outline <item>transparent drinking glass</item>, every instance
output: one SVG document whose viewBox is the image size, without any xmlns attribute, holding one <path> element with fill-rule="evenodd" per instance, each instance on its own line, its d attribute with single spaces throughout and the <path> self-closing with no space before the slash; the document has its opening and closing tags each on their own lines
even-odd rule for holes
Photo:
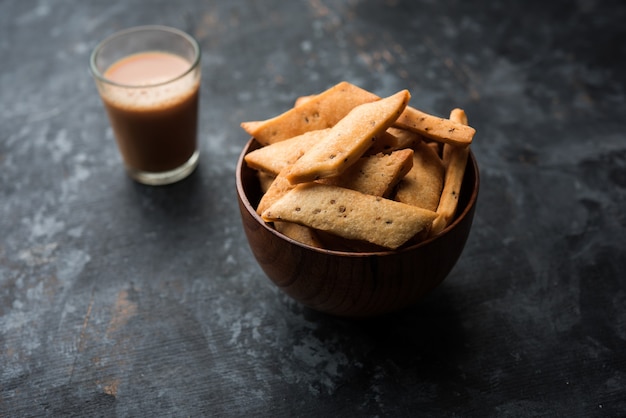
<svg viewBox="0 0 626 418">
<path fill-rule="evenodd" d="M 201 79 L 200 50 L 198 43 L 193 37 L 177 29 L 163 26 L 140 26 L 118 32 L 110 36 L 97 45 L 90 57 L 90 69 L 107 113 L 125 168 L 130 177 L 143 184 L 154 185 L 170 184 L 185 178 L 197 167 L 199 155 L 197 140 L 199 99 Z"/>
</svg>

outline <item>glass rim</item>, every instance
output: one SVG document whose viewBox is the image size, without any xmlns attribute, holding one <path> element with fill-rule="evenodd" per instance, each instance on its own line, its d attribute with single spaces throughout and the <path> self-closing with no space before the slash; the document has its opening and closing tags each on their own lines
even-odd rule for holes
<svg viewBox="0 0 626 418">
<path fill-rule="evenodd" d="M 193 71 L 199 64 L 201 56 L 201 51 L 198 42 L 194 37 L 183 31 L 172 27 L 160 25 L 143 25 L 120 30 L 106 37 L 97 44 L 90 55 L 90 71 L 93 77 L 102 82 L 113 86 L 133 89 L 157 87 L 168 84 L 183 78 Z M 96 65 L 96 59 L 103 46 L 113 40 L 123 36 L 142 31 L 155 31 L 168 32 L 180 36 L 189 42 L 193 49 L 194 53 L 194 60 L 190 64 L 189 68 L 183 73 L 171 79 L 157 83 L 140 85 L 126 84 L 116 82 L 105 77 Z"/>
</svg>

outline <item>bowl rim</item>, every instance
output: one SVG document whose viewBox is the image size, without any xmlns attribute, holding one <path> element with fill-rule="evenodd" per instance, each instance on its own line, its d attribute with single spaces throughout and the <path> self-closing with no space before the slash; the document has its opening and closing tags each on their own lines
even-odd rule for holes
<svg viewBox="0 0 626 418">
<path fill-rule="evenodd" d="M 250 152 L 250 148 L 256 140 L 253 136 L 246 143 L 239 156 L 236 168 L 236 187 L 239 198 L 246 209 L 258 223 L 265 229 L 279 238 L 309 251 L 313 251 L 322 254 L 346 257 L 360 257 L 383 256 L 397 255 L 412 251 L 425 246 L 434 241 L 442 237 L 455 228 L 461 221 L 472 209 L 476 205 L 480 183 L 480 175 L 477 161 L 471 148 L 468 154 L 468 163 L 471 162 L 475 174 L 474 179 L 473 189 L 466 205 L 462 212 L 457 215 L 452 223 L 445 228 L 438 234 L 412 245 L 393 250 L 365 252 L 343 251 L 314 247 L 291 238 L 281 233 L 264 221 L 250 202 L 242 181 L 242 172 L 245 162 L 245 155 Z"/>
</svg>

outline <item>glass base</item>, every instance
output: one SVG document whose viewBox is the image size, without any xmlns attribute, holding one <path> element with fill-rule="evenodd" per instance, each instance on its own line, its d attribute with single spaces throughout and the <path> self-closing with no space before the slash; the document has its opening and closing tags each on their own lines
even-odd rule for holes
<svg viewBox="0 0 626 418">
<path fill-rule="evenodd" d="M 199 156 L 199 152 L 197 149 L 187 162 L 175 169 L 163 172 L 146 172 L 128 167 L 126 168 L 128 173 L 131 178 L 140 183 L 154 186 L 171 184 L 179 181 L 190 175 L 194 170 L 198 164 Z"/>
</svg>

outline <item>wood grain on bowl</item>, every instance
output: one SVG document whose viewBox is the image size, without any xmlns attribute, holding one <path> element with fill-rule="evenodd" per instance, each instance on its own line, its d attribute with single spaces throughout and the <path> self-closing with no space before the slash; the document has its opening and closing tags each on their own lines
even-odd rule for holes
<svg viewBox="0 0 626 418">
<path fill-rule="evenodd" d="M 439 234 L 417 244 L 392 251 L 366 252 L 347 252 L 326 250 L 305 245 L 289 238 L 276 231 L 270 223 L 265 223 L 255 211 L 262 194 L 255 171 L 245 164 L 244 155 L 259 147 L 259 143 L 252 138 L 245 147 L 239 160 L 236 175 L 238 197 L 242 223 L 251 250 L 262 269 L 272 282 L 289 296 L 314 310 L 344 317 L 368 317 L 395 311 L 413 304 L 441 283 L 451 271 L 462 253 L 472 225 L 479 188 L 479 173 L 474 155 L 470 153 L 459 201 L 459 210 L 453 222 Z"/>
</svg>

